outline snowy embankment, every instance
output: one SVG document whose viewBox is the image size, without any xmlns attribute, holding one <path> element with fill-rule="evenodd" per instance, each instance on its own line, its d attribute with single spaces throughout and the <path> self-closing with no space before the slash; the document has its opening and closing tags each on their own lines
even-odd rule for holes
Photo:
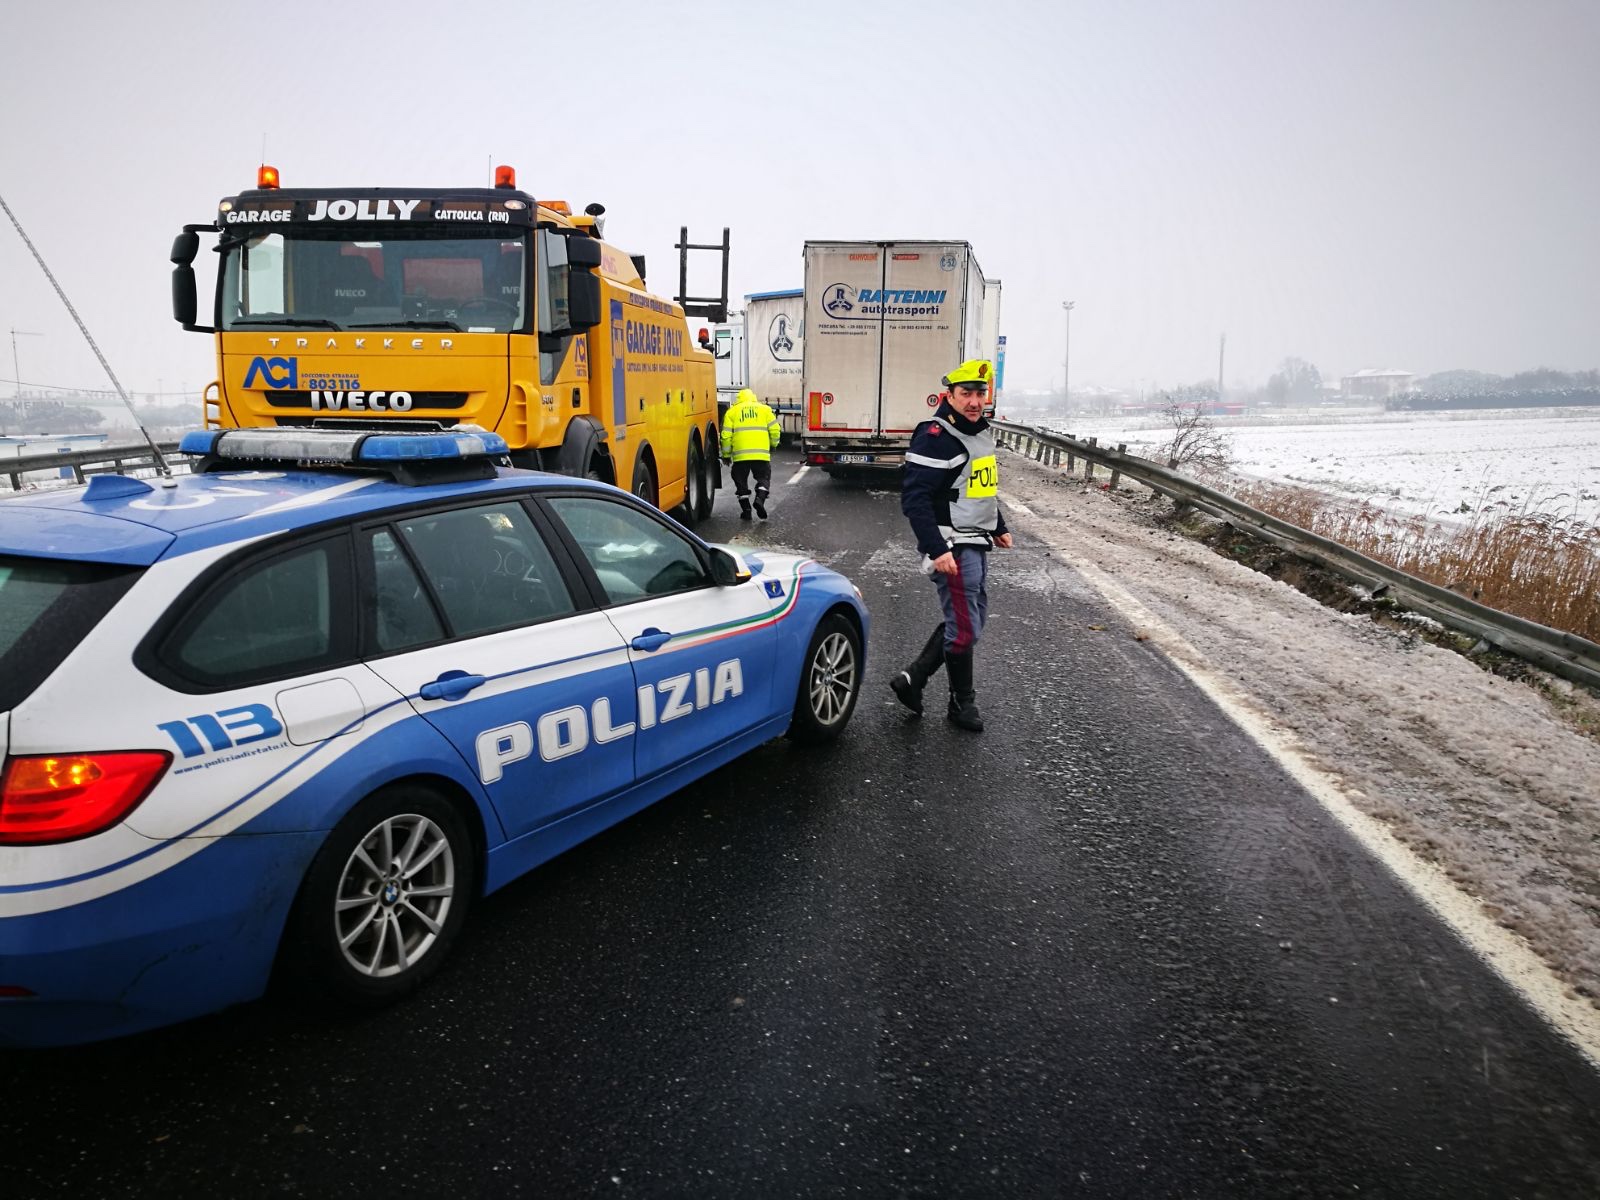
<svg viewBox="0 0 1600 1200">
<path fill-rule="evenodd" d="M 1152 517 L 1168 503 L 1138 490 L 1117 496 L 1014 454 L 1003 456 L 1003 498 L 1014 526 L 1081 567 L 1106 596 L 1116 592 L 1133 637 L 1148 638 L 1132 610 L 1165 627 L 1165 636 L 1151 639 L 1152 650 L 1193 656 L 1324 775 L 1351 806 L 1381 822 L 1411 853 L 1443 870 L 1474 911 L 1516 933 L 1553 971 L 1588 1018 L 1600 1013 L 1600 745 L 1573 731 L 1536 689 L 1490 675 L 1463 657 L 1365 616 L 1345 615 L 1161 526 Z M 1115 623 L 1106 632 L 1082 631 L 1085 638 L 1115 636 Z"/>
</svg>

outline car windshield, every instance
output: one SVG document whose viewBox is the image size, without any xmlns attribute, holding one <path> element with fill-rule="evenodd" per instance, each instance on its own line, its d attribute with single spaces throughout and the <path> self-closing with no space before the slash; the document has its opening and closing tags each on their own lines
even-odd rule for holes
<svg viewBox="0 0 1600 1200">
<path fill-rule="evenodd" d="M 127 568 L 61 560 L 0 555 L 0 713 L 15 707 L 35 688 L 100 620 L 138 573 Z"/>
<path fill-rule="evenodd" d="M 385 229 L 376 240 L 372 228 L 303 230 L 293 226 L 224 243 L 217 324 L 226 331 L 256 328 L 391 329 L 423 328 L 504 333 L 527 328 L 525 237 L 504 232 L 479 237 L 443 229 Z"/>
</svg>

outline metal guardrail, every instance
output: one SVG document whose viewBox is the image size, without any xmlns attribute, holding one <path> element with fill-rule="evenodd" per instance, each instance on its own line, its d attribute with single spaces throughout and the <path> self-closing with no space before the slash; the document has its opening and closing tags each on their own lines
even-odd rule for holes
<svg viewBox="0 0 1600 1200">
<path fill-rule="evenodd" d="M 1600 645 L 1579 636 L 1494 609 L 1453 591 L 1421 579 L 1255 508 L 1166 467 L 1126 452 L 1123 444 L 1114 449 L 1100 447 L 1094 438 L 1083 439 L 1030 426 L 993 421 L 1000 443 L 1041 462 L 1075 471 L 1077 459 L 1083 459 L 1085 476 L 1092 479 L 1096 465 L 1110 470 L 1113 489 L 1123 474 L 1164 495 L 1191 505 L 1254 536 L 1280 546 L 1368 589 L 1376 597 L 1390 597 L 1403 607 L 1467 633 L 1563 677 L 1593 688 L 1600 688 Z"/>
<path fill-rule="evenodd" d="M 0 459 L 0 476 L 8 480 L 11 491 L 22 491 L 24 486 L 23 476 L 43 472 L 59 472 L 62 468 L 70 469 L 73 482 L 83 484 L 90 475 L 110 473 L 123 474 L 142 469 L 155 470 L 155 463 L 149 445 L 140 443 L 126 446 L 102 446 L 88 450 L 21 457 L 14 459 Z M 178 442 L 157 443 L 163 455 L 176 456 Z"/>
</svg>

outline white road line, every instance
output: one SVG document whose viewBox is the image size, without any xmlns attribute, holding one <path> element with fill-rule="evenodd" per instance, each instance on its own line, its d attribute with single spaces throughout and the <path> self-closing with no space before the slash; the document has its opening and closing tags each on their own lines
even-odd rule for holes
<svg viewBox="0 0 1600 1200">
<path fill-rule="evenodd" d="M 1315 766 L 1301 753 L 1293 732 L 1280 724 L 1252 698 L 1241 693 L 1193 647 L 1096 566 L 1059 549 L 1052 552 L 1079 573 L 1220 707 L 1221 711 L 1287 771 L 1335 819 L 1459 937 L 1595 1067 L 1600 1068 L 1600 1012 L 1583 999 L 1569 995 L 1567 987 L 1522 938 L 1489 919 L 1476 899 L 1459 889 L 1439 868 L 1417 856 L 1381 823 L 1358 809 L 1346 798 L 1338 780 Z"/>
<path fill-rule="evenodd" d="M 1002 496 L 1001 500 L 1008 508 L 1027 516 L 1034 516 L 1032 510 L 1020 502 L 1008 496 Z"/>
<path fill-rule="evenodd" d="M 800 481 L 801 478 L 811 470 L 810 464 L 803 464 L 795 474 L 786 481 L 787 485 L 792 486 Z"/>
</svg>

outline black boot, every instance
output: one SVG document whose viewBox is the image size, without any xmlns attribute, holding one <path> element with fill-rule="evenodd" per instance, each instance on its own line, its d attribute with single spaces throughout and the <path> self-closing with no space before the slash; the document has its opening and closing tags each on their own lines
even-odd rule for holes
<svg viewBox="0 0 1600 1200">
<path fill-rule="evenodd" d="M 911 664 L 891 679 L 890 686 L 902 704 L 920 717 L 923 711 L 922 694 L 928 680 L 937 670 L 944 659 L 944 626 L 942 622 L 935 629 L 922 650 Z"/>
<path fill-rule="evenodd" d="M 752 516 L 750 500 L 745 496 L 739 496 L 738 501 L 740 508 L 740 520 L 750 520 Z"/>
<path fill-rule="evenodd" d="M 758 488 L 755 493 L 754 505 L 754 509 L 757 516 L 764 520 L 768 518 L 767 511 L 765 505 L 767 494 L 764 490 Z"/>
<path fill-rule="evenodd" d="M 973 683 L 973 669 L 972 652 L 959 655 L 947 655 L 945 659 L 951 689 L 947 716 L 949 721 L 960 728 L 974 732 L 982 732 L 984 728 L 982 717 L 976 705 Z"/>
</svg>

